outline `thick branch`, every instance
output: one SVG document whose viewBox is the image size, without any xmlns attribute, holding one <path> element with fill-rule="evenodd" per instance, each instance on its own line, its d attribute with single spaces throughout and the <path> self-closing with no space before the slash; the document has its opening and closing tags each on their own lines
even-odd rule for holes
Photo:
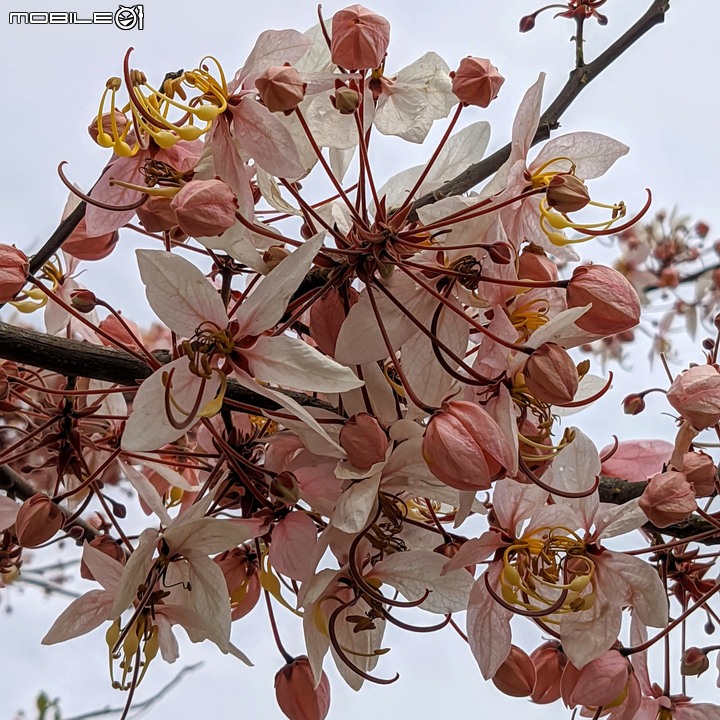
<svg viewBox="0 0 720 720">
<path fill-rule="evenodd" d="M 122 385 L 136 385 L 152 373 L 152 369 L 146 364 L 124 351 L 50 335 L 0 322 L 0 358 L 70 376 L 93 378 Z M 248 404 L 263 410 L 280 410 L 279 404 L 245 388 L 233 380 L 228 380 L 226 399 Z M 333 410 L 327 403 L 299 392 L 282 391 L 302 405 Z M 170 362 L 170 354 L 166 351 L 155 352 L 155 357 L 162 363 Z"/>
<path fill-rule="evenodd" d="M 532 146 L 549 138 L 552 131 L 558 128 L 560 118 L 585 87 L 653 27 L 663 22 L 671 0 L 654 0 L 647 12 L 622 36 L 591 63 L 572 70 L 565 85 L 540 118 L 538 128 L 532 142 Z M 508 144 L 480 162 L 472 165 L 456 177 L 443 184 L 440 188 L 421 197 L 414 204 L 414 210 L 426 206 L 446 197 L 465 193 L 496 172 L 510 156 L 511 143 Z"/>
</svg>

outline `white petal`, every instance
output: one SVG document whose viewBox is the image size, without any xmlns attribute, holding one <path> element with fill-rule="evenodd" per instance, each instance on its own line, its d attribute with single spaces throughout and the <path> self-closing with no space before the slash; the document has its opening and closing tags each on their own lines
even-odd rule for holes
<svg viewBox="0 0 720 720">
<path fill-rule="evenodd" d="M 45 645 L 49 645 L 68 640 L 87 633 L 98 627 L 107 620 L 108 611 L 112 602 L 112 594 L 104 590 L 91 590 L 75 600 L 61 613 L 41 642 Z"/>
<path fill-rule="evenodd" d="M 618 141 L 604 135 L 590 132 L 578 132 L 557 137 L 549 141 L 542 149 L 530 166 L 530 172 L 555 158 L 561 157 L 570 158 L 576 165 L 575 171 L 578 178 L 585 180 L 597 178 L 602 175 L 613 165 L 616 160 L 629 152 L 629 147 Z M 566 161 L 555 166 L 549 165 L 545 171 L 559 170 L 564 171 L 568 170 Z"/>
<path fill-rule="evenodd" d="M 146 287 L 148 301 L 159 319 L 182 337 L 191 337 L 202 323 L 208 321 L 223 329 L 227 326 L 227 313 L 217 290 L 196 266 L 182 257 L 162 250 L 136 250 L 141 278 Z"/>
<path fill-rule="evenodd" d="M 242 333 L 246 335 L 259 335 L 276 324 L 285 312 L 290 299 L 312 266 L 314 259 L 323 243 L 324 233 L 320 233 L 305 242 L 302 246 L 280 262 L 256 287 L 242 303 L 235 317 L 240 324 Z"/>
<path fill-rule="evenodd" d="M 248 361 L 251 372 L 257 380 L 300 390 L 324 392 L 344 392 L 362 386 L 363 382 L 348 368 L 327 357 L 301 340 L 282 335 L 274 337 L 266 336 L 259 337 L 254 345 L 243 353 Z"/>
<path fill-rule="evenodd" d="M 137 492 L 139 496 L 155 514 L 165 526 L 171 523 L 171 519 L 160 495 L 156 489 L 144 474 L 123 461 L 119 460 L 119 464 L 125 476 Z"/>
</svg>

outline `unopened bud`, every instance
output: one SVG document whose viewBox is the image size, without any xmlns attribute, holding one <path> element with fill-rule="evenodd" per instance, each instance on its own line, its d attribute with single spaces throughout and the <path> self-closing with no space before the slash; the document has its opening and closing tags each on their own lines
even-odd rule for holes
<svg viewBox="0 0 720 720">
<path fill-rule="evenodd" d="M 334 107 L 342 114 L 353 114 L 359 105 L 360 99 L 359 93 L 351 88 L 344 86 L 337 89 L 333 97 L 331 95 L 331 101 Z"/>
<path fill-rule="evenodd" d="M 307 656 L 301 656 L 284 666 L 275 676 L 275 691 L 278 704 L 283 713 L 291 720 L 324 720 L 329 712 L 330 702 L 330 686 L 326 675 L 322 670 L 320 682 L 316 685 L 311 666 Z"/>
<path fill-rule="evenodd" d="M 646 404 L 643 395 L 638 393 L 634 393 L 625 397 L 623 401 L 623 410 L 625 414 L 632 415 L 636 415 L 644 411 Z"/>
<path fill-rule="evenodd" d="M 254 84 L 262 101 L 271 112 L 280 112 L 287 113 L 297 107 L 304 98 L 307 85 L 302 79 L 296 69 L 288 65 L 277 67 L 269 67 L 258 76 Z"/>
<path fill-rule="evenodd" d="M 706 653 L 700 648 L 696 647 L 689 647 L 684 653 L 681 660 L 681 666 L 680 671 L 683 676 L 699 676 L 709 668 L 709 660 Z"/>
<path fill-rule="evenodd" d="M 31 548 L 41 545 L 52 538 L 57 532 L 61 530 L 65 522 L 65 516 L 61 509 L 46 495 L 37 493 L 24 502 L 18 511 L 15 523 L 16 535 L 19 543 L 22 547 Z"/>
<path fill-rule="evenodd" d="M 536 22 L 534 14 L 522 17 L 519 24 L 519 31 L 522 33 L 527 32 L 534 29 Z"/>
<path fill-rule="evenodd" d="M 282 246 L 272 246 L 263 253 L 263 260 L 271 271 L 273 269 L 284 259 L 290 254 Z"/>
<path fill-rule="evenodd" d="M 452 91 L 460 101 L 468 105 L 475 105 L 486 109 L 496 97 L 505 80 L 498 70 L 488 59 L 475 57 L 467 57 L 462 59 L 456 72 L 451 72 L 452 84 Z"/>
<path fill-rule="evenodd" d="M 522 649 L 513 645 L 509 655 L 492 678 L 492 682 L 500 691 L 509 696 L 516 697 L 527 697 L 532 693 L 536 683 L 536 671 L 532 660 Z"/>
<path fill-rule="evenodd" d="M 572 359 L 565 349 L 555 343 L 543 343 L 527 360 L 523 372 L 528 389 L 534 397 L 543 402 L 553 405 L 564 405 L 570 403 L 575 396 L 579 385 L 577 369 Z"/>
<path fill-rule="evenodd" d="M 90 540 L 89 545 L 115 560 L 124 565 L 127 559 L 122 549 L 114 539 L 107 535 L 100 535 Z M 91 580 L 96 580 L 83 558 L 80 567 L 80 574 L 84 579 Z"/>
<path fill-rule="evenodd" d="M 590 201 L 590 195 L 588 190 L 584 183 L 574 175 L 568 174 L 558 174 L 553 176 L 548 185 L 546 193 L 547 203 L 550 207 L 555 209 L 559 212 L 566 213 L 574 212 L 583 209 Z"/>
<path fill-rule="evenodd" d="M 72 307 L 82 313 L 87 313 L 91 312 L 95 309 L 97 302 L 96 296 L 92 291 L 85 289 L 79 289 L 71 293 L 71 303 Z"/>
<path fill-rule="evenodd" d="M 683 473 L 670 470 L 656 475 L 650 479 L 639 501 L 639 507 L 656 527 L 663 528 L 685 520 L 697 509 L 694 489 Z"/>
<path fill-rule="evenodd" d="M 486 247 L 488 254 L 493 263 L 503 265 L 507 265 L 512 261 L 513 257 L 512 253 L 508 244 L 504 243 L 495 243 Z"/>
<path fill-rule="evenodd" d="M 390 25 L 387 19 L 358 4 L 355 4 L 333 14 L 332 23 L 331 58 L 333 63 L 347 69 L 365 70 L 378 68 L 384 59 L 389 43 Z"/>
<path fill-rule="evenodd" d="M 287 505 L 294 505 L 299 499 L 299 488 L 297 479 L 293 473 L 285 471 L 275 476 L 271 482 L 269 490 L 273 499 L 277 500 Z"/>
<path fill-rule="evenodd" d="M 388 437 L 374 416 L 361 411 L 347 420 L 340 431 L 339 438 L 340 444 L 345 451 L 350 463 L 360 469 L 368 469 L 385 458 L 388 447 Z"/>
</svg>

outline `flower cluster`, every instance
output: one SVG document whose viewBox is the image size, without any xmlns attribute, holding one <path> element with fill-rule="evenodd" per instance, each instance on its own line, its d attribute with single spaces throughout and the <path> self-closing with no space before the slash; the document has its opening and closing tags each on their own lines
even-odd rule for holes
<svg viewBox="0 0 720 720">
<path fill-rule="evenodd" d="M 629 218 L 625 204 L 595 201 L 588 184 L 629 151 L 620 141 L 588 131 L 557 136 L 530 154 L 540 119 L 544 74 L 527 90 L 514 117 L 510 157 L 479 192 L 427 199 L 468 165 L 482 160 L 490 125 L 474 118 L 502 92 L 503 77 L 488 59 L 467 56 L 454 72 L 432 51 L 398 72 L 389 72 L 390 25 L 384 17 L 355 4 L 303 34 L 295 30 L 265 31 L 233 77 L 212 57 L 153 86 L 126 54 L 121 75 L 108 80 L 90 135 L 114 154 L 89 195 L 84 218 L 56 256 L 29 279 L 26 255 L 2 246 L 1 296 L 25 312 L 44 307 L 47 333 L 119 350 L 141 371 L 125 380 L 70 376 L 7 361 L 2 368 L 4 430 L 0 462 L 25 474 L 34 492 L 22 504 L 0 495 L 0 581 L 9 584 L 20 570 L 23 549 L 40 547 L 68 534 L 82 541 L 82 575 L 98 585 L 68 605 L 42 641 L 60 643 L 104 625 L 114 687 L 133 692 L 158 654 L 169 663 L 179 656 L 176 628 L 250 663 L 231 639 L 233 623 L 265 607 L 284 664 L 274 680 L 279 707 L 292 720 L 323 720 L 330 706 L 330 687 L 322 667 L 329 653 L 349 686 L 390 682 L 380 670 L 385 626 L 426 631 L 452 626 L 465 638 L 483 676 L 505 693 L 621 719 L 720 715 L 720 707 L 698 704 L 649 682 L 645 653 L 718 590 L 688 542 L 717 535 L 720 522 L 696 500 L 713 496 L 718 485 L 713 460 L 698 450 L 697 435 L 720 424 L 720 379 L 716 350 L 672 381 L 666 399 L 680 420 L 675 444 L 618 443 L 600 452 L 579 428 L 563 425 L 560 416 L 600 400 L 612 381 L 592 374 L 590 361 L 577 361 L 573 349 L 631 331 L 640 321 L 640 301 L 629 258 L 619 268 L 577 263 L 576 244 L 617 233 L 640 245 L 634 224 L 650 203 Z M 147 333 L 74 278 L 78 261 L 107 257 L 128 225 L 147 241 L 135 256 L 149 306 L 160 325 Z M 446 129 L 427 162 L 380 181 L 372 161 L 379 134 L 422 144 L 438 120 Z M 293 657 L 280 639 L 273 608 L 301 617 L 305 648 Z M 550 638 L 528 653 L 512 642 L 511 619 L 520 617 Z M 618 550 L 612 538 L 642 529 L 651 544 L 631 553 Z M 597 17 L 601 2 L 570 2 L 563 17 Z M 411 607 L 438 616 L 431 626 L 416 627 L 402 616 Z M 142 533 L 130 533 L 123 521 L 134 502 L 133 518 L 144 512 Z M 664 542 L 662 534 L 685 523 L 682 540 Z M 684 662 L 701 672 L 707 648 Z M 619 500 L 628 481 L 641 481 L 641 491 Z M 637 413 L 645 402 L 640 394 L 625 405 Z M 121 485 L 132 489 L 129 502 L 114 491 Z M 466 611 L 465 633 L 452 617 Z"/>
</svg>

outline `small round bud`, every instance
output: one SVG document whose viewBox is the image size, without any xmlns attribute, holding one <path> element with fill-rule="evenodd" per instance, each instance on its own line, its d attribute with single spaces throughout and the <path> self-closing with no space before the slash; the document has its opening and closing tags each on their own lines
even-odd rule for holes
<svg viewBox="0 0 720 720">
<path fill-rule="evenodd" d="M 513 645 L 508 656 L 492 678 L 493 684 L 503 693 L 512 697 L 527 697 L 531 695 L 536 683 L 536 670 L 532 660 L 521 648 Z"/>
<path fill-rule="evenodd" d="M 296 108 L 303 100 L 307 86 L 296 69 L 288 65 L 268 68 L 256 78 L 255 85 L 261 100 L 270 111 L 287 113 Z"/>
<path fill-rule="evenodd" d="M 27 548 L 32 548 L 41 545 L 51 539 L 57 532 L 61 530 L 65 522 L 65 516 L 62 510 L 48 496 L 41 493 L 37 493 L 24 502 L 18 511 L 15 523 L 15 527 L 18 544 Z"/>
<path fill-rule="evenodd" d="M 96 296 L 92 291 L 85 289 L 79 289 L 71 293 L 71 303 L 72 307 L 82 313 L 90 313 L 95 309 L 97 302 Z"/>
<path fill-rule="evenodd" d="M 496 97 L 505 80 L 496 67 L 487 59 L 475 57 L 466 57 L 461 61 L 457 71 L 451 74 L 452 82 L 452 91 L 460 101 L 468 105 L 475 105 L 486 109 Z"/>
<path fill-rule="evenodd" d="M 536 21 L 535 16 L 536 15 L 533 14 L 522 17 L 519 24 L 519 31 L 522 33 L 527 32 L 535 28 Z"/>
<path fill-rule="evenodd" d="M 638 393 L 634 393 L 625 397 L 623 401 L 623 410 L 625 414 L 632 415 L 636 415 L 642 412 L 646 408 L 646 404 L 643 395 Z"/>
<path fill-rule="evenodd" d="M 526 386 L 533 396 L 542 402 L 554 405 L 564 405 L 571 402 L 575 396 L 579 383 L 577 368 L 566 350 L 555 343 L 544 343 L 536 349 L 528 359 L 523 370 Z"/>
<path fill-rule="evenodd" d="M 332 19 L 331 59 L 333 63 L 347 69 L 363 70 L 379 68 L 384 58 L 389 44 L 390 24 L 385 18 L 360 5 L 356 4 L 335 13 Z"/>
<path fill-rule="evenodd" d="M 648 518 L 656 527 L 663 528 L 685 520 L 697 509 L 694 489 L 683 473 L 670 470 L 656 475 L 650 479 L 639 501 L 639 506 Z"/>
<path fill-rule="evenodd" d="M 680 671 L 683 676 L 699 676 L 709 668 L 709 659 L 705 651 L 697 647 L 691 647 L 686 649 L 682 657 Z"/>
<path fill-rule="evenodd" d="M 361 412 L 354 415 L 346 421 L 339 433 L 339 440 L 341 447 L 345 450 L 348 459 L 351 464 L 360 469 L 368 469 L 385 458 L 388 447 L 388 438 L 375 417 L 365 412 Z"/>
<path fill-rule="evenodd" d="M 278 704 L 283 713 L 291 720 L 324 720 L 329 712 L 330 702 L 330 686 L 326 675 L 322 670 L 320 682 L 316 685 L 311 666 L 307 656 L 301 656 L 286 664 L 275 676 L 275 691 Z"/>
<path fill-rule="evenodd" d="M 27 275 L 29 271 L 29 261 L 26 255 L 20 250 L 11 245 L 0 244 L 0 303 L 10 302 L 25 284 Z"/>
<path fill-rule="evenodd" d="M 172 200 L 171 206 L 177 216 L 179 225 L 182 231 L 192 237 L 207 237 L 219 235 L 235 224 L 238 205 L 237 199 L 229 185 L 218 179 L 209 180 L 192 180 L 184 186 Z"/>
<path fill-rule="evenodd" d="M 551 207 L 562 213 L 576 212 L 587 206 L 591 198 L 588 190 L 584 183 L 574 175 L 568 174 L 559 174 L 552 177 L 548 185 L 546 193 L 547 204 Z"/>
<path fill-rule="evenodd" d="M 334 106 L 342 115 L 353 114 L 358 107 L 360 102 L 360 98 L 359 93 L 355 90 L 346 86 L 343 86 L 338 88 L 333 96 L 331 96 L 331 101 Z"/>
</svg>

